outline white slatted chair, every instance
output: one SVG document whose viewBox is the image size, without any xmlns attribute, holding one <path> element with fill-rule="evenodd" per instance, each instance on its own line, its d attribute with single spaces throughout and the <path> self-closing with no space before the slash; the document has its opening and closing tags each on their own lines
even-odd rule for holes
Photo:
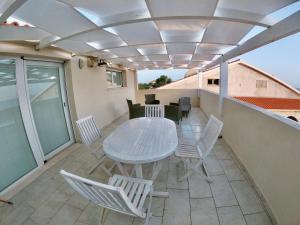
<svg viewBox="0 0 300 225">
<path fill-rule="evenodd" d="M 71 186 L 75 190 L 80 194 L 97 205 L 101 206 L 100 220 L 100 224 L 102 224 L 103 217 L 105 209 L 108 209 L 132 216 L 141 218 L 145 219 L 145 225 L 147 225 L 151 216 L 152 215 L 150 211 L 152 202 L 153 186 L 153 182 L 150 180 L 145 180 L 141 179 L 115 175 L 109 179 L 109 184 L 104 184 L 100 183 L 69 173 L 65 171 L 61 170 L 60 173 Z M 147 197 L 149 197 L 148 203 L 146 204 Z"/>
<path fill-rule="evenodd" d="M 145 117 L 153 117 L 151 118 L 156 117 L 163 118 L 165 117 L 164 106 L 165 105 L 145 105 Z"/>
<path fill-rule="evenodd" d="M 218 120 L 215 116 L 211 115 L 199 139 L 196 144 L 192 144 L 185 140 L 181 140 L 175 153 L 176 156 L 181 158 L 185 165 L 186 172 L 185 175 L 180 178 L 179 181 L 183 180 L 189 176 L 194 172 L 198 172 L 199 167 L 202 165 L 204 170 L 206 174 L 206 178 L 208 182 L 211 182 L 205 163 L 207 157 L 213 148 L 221 132 L 223 125 L 223 121 Z M 193 166 L 190 159 L 198 159 L 198 162 Z"/>
<path fill-rule="evenodd" d="M 78 128 L 81 136 L 82 141 L 86 147 L 87 147 L 90 152 L 98 161 L 98 162 L 89 172 L 90 175 L 98 166 L 109 176 L 112 176 L 111 172 L 115 165 L 115 162 L 110 168 L 106 168 L 104 164 L 106 157 L 103 152 L 101 148 L 102 148 L 102 143 L 98 144 L 97 143 L 100 139 L 102 135 L 96 124 L 94 119 L 93 116 L 88 116 L 86 117 L 81 119 L 77 121 L 76 122 Z M 99 158 L 96 153 L 98 151 L 102 152 L 102 156 Z"/>
</svg>

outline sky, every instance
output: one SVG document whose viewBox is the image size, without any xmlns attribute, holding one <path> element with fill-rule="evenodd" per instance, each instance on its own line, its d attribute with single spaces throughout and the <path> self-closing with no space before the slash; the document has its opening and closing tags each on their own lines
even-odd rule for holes
<svg viewBox="0 0 300 225">
<path fill-rule="evenodd" d="M 269 73 L 296 88 L 300 88 L 300 33 L 298 33 L 267 45 L 242 55 L 234 59 L 240 59 L 252 65 Z M 172 69 L 166 70 L 144 70 L 138 71 L 138 79 L 139 83 L 149 82 L 155 79 L 161 75 L 167 75 L 173 79 L 171 80 L 177 80 L 183 77 L 187 70 L 179 69 L 178 70 Z M 270 15 L 276 20 L 280 20 L 292 14 L 300 9 L 300 2 L 296 2 L 296 3 L 290 6 L 276 12 Z M 259 27 L 255 27 L 244 39 L 240 43 L 252 37 L 263 30 Z"/>
</svg>

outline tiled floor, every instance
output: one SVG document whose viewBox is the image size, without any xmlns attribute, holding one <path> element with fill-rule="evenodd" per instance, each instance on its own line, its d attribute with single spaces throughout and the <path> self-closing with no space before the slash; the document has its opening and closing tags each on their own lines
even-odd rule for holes
<svg viewBox="0 0 300 225">
<path fill-rule="evenodd" d="M 150 220 L 150 225 L 267 225 L 271 223 L 256 193 L 247 180 L 245 175 L 235 160 L 231 150 L 221 138 L 216 145 L 207 162 L 208 170 L 214 182 L 210 184 L 199 176 L 195 174 L 182 182 L 177 182 L 177 175 L 183 173 L 182 166 L 176 167 L 178 160 L 174 156 L 164 161 L 164 167 L 155 183 L 156 189 L 169 191 L 170 197 L 166 199 L 154 197 L 152 211 L 154 216 Z M 95 225 L 99 223 L 99 208 L 76 193 L 66 184 L 58 173 L 61 168 L 67 171 L 99 181 L 106 182 L 107 178 L 99 168 L 92 174 L 88 176 L 87 171 L 93 166 L 96 161 L 85 149 L 82 145 L 76 144 L 70 154 L 58 162 L 12 198 L 15 206 L 0 205 L 0 225 Z M 194 108 L 187 119 L 184 119 L 178 129 L 178 136 L 195 141 L 198 137 L 207 120 L 205 116 L 198 108 Z M 109 211 L 105 217 L 104 225 L 134 225 L 143 224 L 145 221 Z M 124 116 L 102 130 L 105 137 L 121 123 L 128 119 Z M 150 166 L 146 166 L 145 173 L 150 170 Z"/>
</svg>

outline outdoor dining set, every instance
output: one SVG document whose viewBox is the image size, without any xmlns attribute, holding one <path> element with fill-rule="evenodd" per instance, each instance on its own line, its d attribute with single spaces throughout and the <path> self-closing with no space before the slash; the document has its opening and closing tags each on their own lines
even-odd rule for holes
<svg viewBox="0 0 300 225">
<path fill-rule="evenodd" d="M 180 138 L 177 132 L 181 119 L 182 112 L 187 116 L 191 108 L 189 97 L 180 98 L 178 103 L 172 103 L 167 106 L 160 105 L 160 101 L 155 99 L 155 96 L 146 96 L 145 107 L 138 104 L 134 104 L 129 100 L 127 100 L 129 108 L 129 120 L 125 122 L 115 129 L 109 136 L 104 139 L 103 143 L 99 142 L 102 136 L 101 132 L 92 116 L 85 117 L 76 122 L 83 143 L 90 152 L 98 159 L 98 163 L 88 172 L 92 173 L 99 166 L 109 178 L 108 184 L 106 184 L 84 178 L 67 172 L 62 169 L 61 174 L 72 187 L 76 191 L 89 200 L 101 207 L 100 222 L 102 225 L 105 209 L 109 209 L 124 214 L 145 219 L 145 224 L 148 224 L 151 216 L 151 210 L 152 197 L 169 197 L 168 192 L 162 192 L 154 190 L 154 184 L 163 166 L 164 160 L 173 155 L 177 157 L 184 163 L 185 173 L 182 177 L 178 177 L 178 181 L 182 181 L 195 172 L 200 176 L 203 176 L 199 169 L 204 169 L 205 173 L 204 179 L 208 182 L 213 182 L 209 175 L 205 165 L 205 160 L 213 148 L 222 130 L 223 124 L 219 119 L 211 115 L 200 136 L 196 143 L 192 143 L 187 140 Z M 153 166 L 152 173 L 150 178 L 145 179 L 143 172 L 143 165 L 151 163 Z M 114 162 L 109 168 L 104 164 L 108 158 Z M 103 152 L 99 158 L 97 151 Z M 196 159 L 196 163 L 192 163 L 192 159 Z M 178 118 L 174 116 L 178 114 Z M 118 171 L 114 169 L 117 167 Z"/>
</svg>

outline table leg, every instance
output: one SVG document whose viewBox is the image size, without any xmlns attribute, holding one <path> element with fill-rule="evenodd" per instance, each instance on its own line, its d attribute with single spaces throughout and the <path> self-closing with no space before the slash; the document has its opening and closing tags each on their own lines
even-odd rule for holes
<svg viewBox="0 0 300 225">
<path fill-rule="evenodd" d="M 155 181 L 157 177 L 158 176 L 160 171 L 161 171 L 163 163 L 162 160 L 157 162 L 156 161 L 153 165 L 152 176 L 151 180 L 152 178 L 152 181 Z"/>
<path fill-rule="evenodd" d="M 143 179 L 143 175 L 142 166 L 141 164 L 136 164 L 135 167 L 136 177 L 139 178 Z"/>
<path fill-rule="evenodd" d="M 124 177 L 125 176 L 129 176 L 128 172 L 126 170 L 123 165 L 119 162 L 116 162 L 116 164 L 118 168 Z"/>
</svg>

